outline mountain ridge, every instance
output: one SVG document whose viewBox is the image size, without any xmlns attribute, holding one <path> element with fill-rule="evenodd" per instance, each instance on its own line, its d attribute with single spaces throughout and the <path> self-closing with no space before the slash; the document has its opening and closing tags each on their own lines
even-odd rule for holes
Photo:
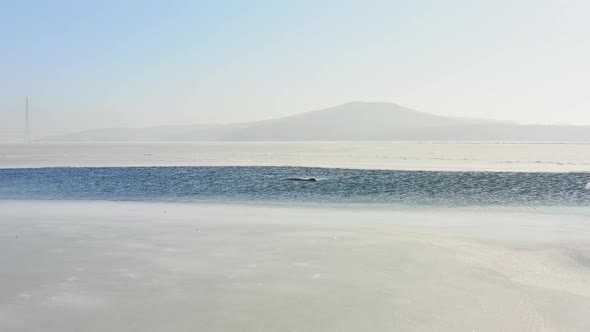
<svg viewBox="0 0 590 332">
<path fill-rule="evenodd" d="M 471 118 L 465 118 L 436 115 L 414 110 L 397 104 L 384 102 L 363 102 L 355 101 L 324 109 L 306 112 L 279 118 L 258 121 L 226 124 L 205 124 L 149 127 L 145 128 L 122 128 L 98 129 L 44 138 L 40 141 L 53 142 L 129 142 L 170 141 L 388 141 L 539 141 L 590 142 L 590 126 L 569 126 L 523 125 L 514 122 Z"/>
</svg>

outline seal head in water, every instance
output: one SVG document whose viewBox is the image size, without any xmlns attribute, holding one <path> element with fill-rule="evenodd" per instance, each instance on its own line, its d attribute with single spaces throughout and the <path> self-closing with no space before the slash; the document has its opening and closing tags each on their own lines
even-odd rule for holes
<svg viewBox="0 0 590 332">
<path fill-rule="evenodd" d="M 318 181 L 314 178 L 302 179 L 304 178 L 289 178 L 284 180 L 293 181 L 299 181 L 312 182 L 316 182 Z"/>
</svg>

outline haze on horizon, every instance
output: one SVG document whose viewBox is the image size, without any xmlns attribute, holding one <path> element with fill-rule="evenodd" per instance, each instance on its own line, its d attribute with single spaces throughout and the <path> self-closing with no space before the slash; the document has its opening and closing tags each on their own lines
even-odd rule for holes
<svg viewBox="0 0 590 332">
<path fill-rule="evenodd" d="M 244 122 L 280 117 L 325 108 L 355 100 L 391 102 L 436 115 L 517 121 L 522 123 L 590 125 L 590 39 L 589 2 L 580 0 L 504 0 L 483 2 L 422 0 L 418 1 L 324 1 L 319 4 L 313 1 L 261 1 L 254 3 L 223 1 L 120 2 L 116 1 L 2 1 L 0 5 L 0 141 L 22 140 L 25 95 L 31 100 L 32 133 L 35 138 L 89 129 L 115 127 L 143 127 L 180 124 Z"/>
</svg>

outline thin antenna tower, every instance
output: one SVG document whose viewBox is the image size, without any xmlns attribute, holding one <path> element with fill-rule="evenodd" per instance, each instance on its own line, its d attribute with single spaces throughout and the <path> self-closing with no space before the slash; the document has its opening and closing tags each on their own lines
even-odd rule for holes
<svg viewBox="0 0 590 332">
<path fill-rule="evenodd" d="M 29 108 L 28 97 L 26 97 L 26 102 L 25 117 L 25 121 L 24 136 L 25 142 L 30 142 L 30 127 Z"/>
</svg>

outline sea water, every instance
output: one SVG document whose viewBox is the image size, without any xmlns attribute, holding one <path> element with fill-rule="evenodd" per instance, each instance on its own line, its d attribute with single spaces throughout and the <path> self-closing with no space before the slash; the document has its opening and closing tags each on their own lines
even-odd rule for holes
<svg viewBox="0 0 590 332">
<path fill-rule="evenodd" d="M 296 167 L 89 167 L 0 169 L 0 199 L 84 200 L 188 202 L 200 201 L 221 203 L 234 202 L 258 202 L 301 204 L 349 204 L 395 206 L 438 206 L 449 207 L 472 206 L 556 206 L 575 207 L 590 205 L 590 191 L 585 187 L 590 180 L 589 173 L 484 172 L 402 171 Z M 293 181 L 288 179 L 314 177 L 317 182 Z"/>
</svg>

